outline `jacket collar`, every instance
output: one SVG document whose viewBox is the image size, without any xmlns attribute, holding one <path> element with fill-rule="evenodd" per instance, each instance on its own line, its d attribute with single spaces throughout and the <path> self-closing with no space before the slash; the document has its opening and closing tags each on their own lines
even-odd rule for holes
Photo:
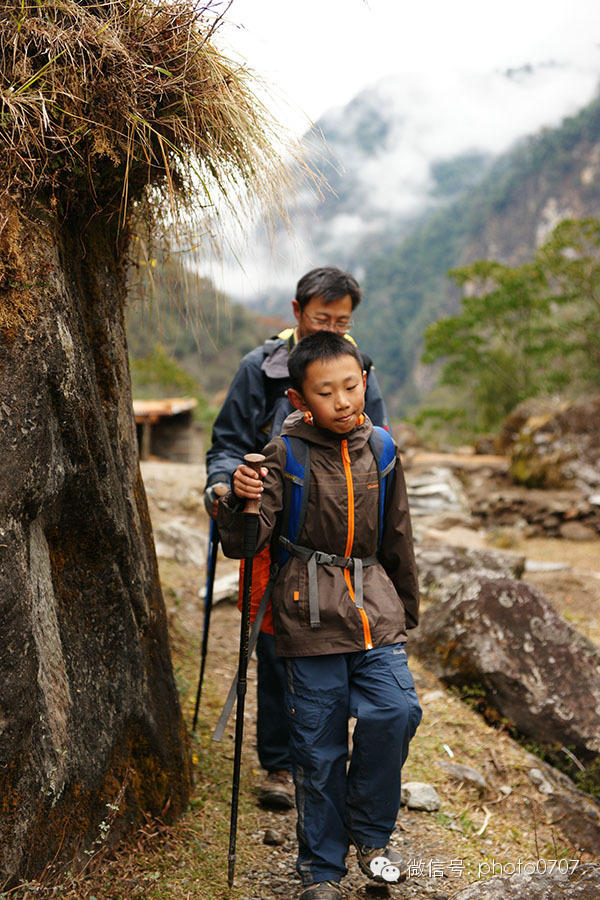
<svg viewBox="0 0 600 900">
<path fill-rule="evenodd" d="M 332 444 L 339 444 L 343 439 L 347 439 L 349 448 L 358 450 L 367 443 L 373 428 L 371 420 L 364 414 L 363 421 L 348 433 L 339 435 L 326 429 L 321 428 L 305 420 L 304 413 L 296 410 L 284 420 L 282 434 L 301 438 L 311 444 L 331 448 Z"/>
<path fill-rule="evenodd" d="M 264 358 L 260 368 L 270 379 L 284 379 L 289 377 L 288 368 L 288 356 L 298 340 L 297 333 L 297 328 L 291 327 L 282 331 L 276 336 L 265 341 L 263 345 Z M 344 337 L 356 346 L 354 339 L 347 333 Z"/>
</svg>

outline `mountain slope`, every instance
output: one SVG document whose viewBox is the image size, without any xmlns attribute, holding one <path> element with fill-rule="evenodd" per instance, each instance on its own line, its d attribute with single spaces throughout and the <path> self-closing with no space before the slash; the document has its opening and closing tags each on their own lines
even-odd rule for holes
<svg viewBox="0 0 600 900">
<path fill-rule="evenodd" d="M 496 161 L 481 181 L 445 208 L 428 213 L 404 239 L 375 252 L 366 241 L 355 253 L 365 263 L 362 284 L 367 298 L 356 328 L 358 340 L 377 358 L 379 376 L 393 409 L 401 410 L 428 387 L 430 375 L 418 364 L 425 325 L 458 309 L 459 293 L 446 277 L 447 270 L 480 258 L 494 258 L 513 265 L 531 256 L 534 248 L 563 217 L 600 216 L 600 96 L 577 114 L 566 119 L 559 126 L 522 141 Z"/>
</svg>

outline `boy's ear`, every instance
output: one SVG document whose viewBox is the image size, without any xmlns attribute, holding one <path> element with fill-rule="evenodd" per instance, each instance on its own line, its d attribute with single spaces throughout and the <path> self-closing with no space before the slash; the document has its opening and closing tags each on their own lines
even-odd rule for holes
<svg viewBox="0 0 600 900">
<path fill-rule="evenodd" d="M 367 373 L 364 369 L 362 374 L 363 376 L 363 388 L 366 392 L 367 382 Z"/>
<path fill-rule="evenodd" d="M 304 412 L 308 410 L 308 406 L 301 393 L 293 388 L 288 388 L 287 392 L 287 396 L 290 402 L 294 408 Z"/>
</svg>

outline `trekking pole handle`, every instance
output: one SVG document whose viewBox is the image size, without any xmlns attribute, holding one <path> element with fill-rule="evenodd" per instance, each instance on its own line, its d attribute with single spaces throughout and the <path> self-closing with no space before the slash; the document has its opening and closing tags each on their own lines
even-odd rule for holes
<svg viewBox="0 0 600 900">
<path fill-rule="evenodd" d="M 249 453 L 244 456 L 244 463 L 255 471 L 260 476 L 261 469 L 265 461 L 265 456 L 258 453 Z M 245 505 L 244 514 L 259 515 L 260 503 L 258 498 L 256 499 L 248 499 Z"/>
</svg>

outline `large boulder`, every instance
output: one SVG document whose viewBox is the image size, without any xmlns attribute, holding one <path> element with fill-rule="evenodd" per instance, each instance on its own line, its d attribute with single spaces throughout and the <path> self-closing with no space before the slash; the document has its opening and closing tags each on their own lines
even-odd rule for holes
<svg viewBox="0 0 600 900">
<path fill-rule="evenodd" d="M 481 576 L 486 575 L 493 577 L 520 578 L 525 568 L 525 558 L 519 554 L 490 549 L 469 548 L 424 541 L 414 546 L 419 578 L 419 585 L 421 594 L 431 600 L 446 600 L 464 583 L 466 574 L 476 572 Z"/>
<path fill-rule="evenodd" d="M 497 862 L 495 866 L 501 870 L 513 871 L 519 866 L 526 870 L 512 874 L 500 874 L 485 881 L 477 881 L 452 896 L 454 900 L 597 900 L 600 895 L 600 866 L 585 867 L 578 871 L 577 860 L 554 861 L 555 867 L 551 874 L 538 874 L 551 865 L 541 859 L 536 861 L 504 862 Z M 481 874 L 487 874 L 494 863 L 482 862 L 479 867 Z M 561 869 L 568 869 L 565 873 L 557 870 L 559 863 Z M 574 868 L 573 874 L 569 871 Z"/>
<path fill-rule="evenodd" d="M 434 603 L 424 612 L 412 646 L 442 680 L 449 684 L 478 686 L 491 706 L 523 735 L 549 747 L 569 747 L 585 762 L 600 753 L 600 650 L 563 620 L 540 592 L 526 584 L 506 577 L 492 578 L 474 572 L 445 602 Z"/>
<path fill-rule="evenodd" d="M 515 482 L 537 488 L 556 488 L 577 487 L 587 496 L 597 492 L 600 487 L 600 395 L 576 402 L 560 404 L 555 408 L 547 407 L 545 411 L 520 419 L 515 411 L 511 418 L 513 423 L 512 430 L 507 421 L 503 430 L 504 444 L 509 444 L 511 457 L 510 474 Z"/>
<path fill-rule="evenodd" d="M 540 793 L 544 795 L 544 806 L 547 823 L 558 827 L 571 846 L 590 853 L 600 858 L 600 803 L 588 794 L 578 788 L 566 774 L 537 757 L 529 753 L 528 762 L 531 767 L 528 772 L 529 779 L 536 784 Z"/>
</svg>

